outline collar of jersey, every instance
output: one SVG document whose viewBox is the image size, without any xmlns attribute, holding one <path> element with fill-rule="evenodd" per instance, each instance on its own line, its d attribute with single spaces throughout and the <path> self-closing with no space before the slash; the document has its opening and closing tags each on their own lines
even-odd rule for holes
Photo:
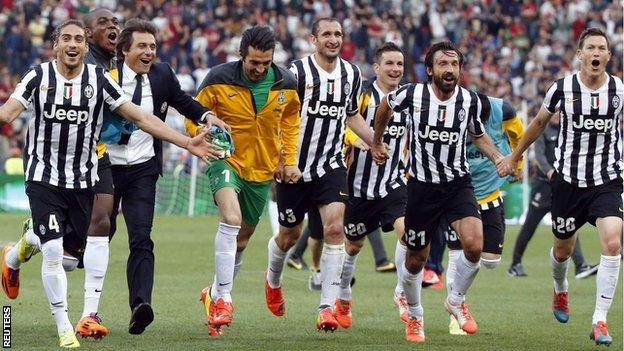
<svg viewBox="0 0 624 351">
<path fill-rule="evenodd" d="M 242 59 L 238 61 L 237 60 L 235 68 L 238 74 L 233 74 L 231 78 L 232 79 L 231 83 L 247 88 L 249 87 L 246 84 L 243 79 L 243 74 Z M 279 69 L 277 65 L 272 61 L 271 66 L 274 72 L 274 82 L 272 86 L 273 88 L 278 84 L 282 83 L 283 79 L 282 74 Z"/>
<path fill-rule="evenodd" d="M 605 72 L 604 74 L 606 78 L 604 83 L 597 89 L 593 90 L 589 88 L 582 82 L 581 78 L 580 73 L 576 73 L 577 80 L 581 88 L 581 91 L 584 92 L 594 93 L 607 89 L 610 79 L 609 80 L 609 75 Z"/>
<path fill-rule="evenodd" d="M 85 64 L 83 63 L 81 67 L 80 73 L 73 78 L 72 79 L 68 79 L 61 74 L 60 73 L 57 68 L 57 61 L 55 58 L 52 62 L 52 64 L 54 71 L 58 77 L 62 78 L 62 80 L 67 82 L 70 83 L 80 83 L 82 80 L 82 75 L 85 68 Z"/>
<path fill-rule="evenodd" d="M 426 83 L 426 86 L 429 91 L 431 98 L 434 102 L 438 104 L 443 105 L 451 104 L 459 93 L 460 87 L 459 85 L 456 85 L 452 96 L 448 99 L 444 101 L 441 101 L 435 94 L 432 87 L 431 88 L 431 83 Z"/>
<path fill-rule="evenodd" d="M 323 69 L 317 62 L 314 56 L 314 54 L 311 54 L 310 57 L 311 62 L 315 65 L 317 69 L 323 72 L 325 72 L 325 74 L 329 75 L 330 78 L 334 78 L 334 76 L 339 76 L 340 74 L 340 59 L 338 56 L 336 65 L 333 71 L 332 72 L 328 72 Z"/>
</svg>

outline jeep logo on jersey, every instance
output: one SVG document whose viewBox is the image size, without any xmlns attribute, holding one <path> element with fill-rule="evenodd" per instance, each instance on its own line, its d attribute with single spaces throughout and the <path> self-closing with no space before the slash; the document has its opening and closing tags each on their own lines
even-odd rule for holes
<svg viewBox="0 0 624 351">
<path fill-rule="evenodd" d="M 75 124 L 79 125 L 88 121 L 89 117 L 89 112 L 88 107 L 73 106 L 65 105 L 59 105 L 48 103 L 44 104 L 43 116 L 48 119 L 56 120 L 57 122 L 64 123 Z"/>
<path fill-rule="evenodd" d="M 401 125 L 388 125 L 384 134 L 384 135 L 388 135 L 392 137 L 396 138 L 400 137 L 404 135 L 406 131 L 406 127 Z"/>
<path fill-rule="evenodd" d="M 434 126 L 432 126 L 425 124 L 420 124 L 419 127 L 418 136 L 428 142 L 441 143 L 451 145 L 455 144 L 459 141 L 460 133 L 454 129 Z"/>
<path fill-rule="evenodd" d="M 597 118 L 594 119 L 589 116 L 581 115 L 578 116 L 574 114 L 572 125 L 574 129 L 590 132 L 594 131 L 599 132 L 606 132 L 612 129 L 614 125 L 613 119 L 609 119 Z"/>
<path fill-rule="evenodd" d="M 320 101 L 316 101 L 314 106 L 309 105 L 307 109 L 308 114 L 313 115 L 317 117 L 327 117 L 336 119 L 345 116 L 346 111 L 344 106 L 339 106 L 340 103 L 332 102 L 324 102 L 322 105 Z"/>
</svg>

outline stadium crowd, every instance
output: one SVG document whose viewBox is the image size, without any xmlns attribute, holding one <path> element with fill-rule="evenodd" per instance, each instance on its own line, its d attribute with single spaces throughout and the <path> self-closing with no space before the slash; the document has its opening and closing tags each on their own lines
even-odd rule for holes
<svg viewBox="0 0 624 351">
<path fill-rule="evenodd" d="M 31 65 L 48 60 L 53 56 L 50 36 L 54 27 L 68 18 L 82 18 L 92 7 L 101 6 L 112 9 L 120 20 L 138 17 L 149 20 L 159 28 L 157 54 L 160 60 L 171 63 L 184 90 L 193 94 L 209 69 L 217 64 L 238 59 L 238 49 L 242 32 L 252 24 L 269 24 L 277 31 L 280 41 L 275 52 L 275 62 L 282 65 L 312 53 L 314 48 L 307 38 L 312 21 L 317 17 L 333 16 L 343 21 L 346 34 L 341 56 L 360 67 L 364 77 L 371 78 L 374 49 L 386 41 L 393 41 L 405 50 L 407 65 L 405 79 L 409 81 L 425 80 L 424 54 L 430 45 L 445 38 L 457 43 L 466 56 L 462 85 L 496 97 L 505 97 L 519 109 L 523 100 L 527 102 L 529 116 L 535 115 L 545 91 L 554 79 L 576 70 L 575 43 L 584 28 L 594 26 L 604 28 L 611 40 L 612 56 L 607 71 L 622 78 L 623 29 L 621 4 L 617 2 L 580 0 L 425 1 L 391 0 L 302 0 L 235 0 L 149 0 L 137 1 L 115 0 L 2 0 L 0 4 L 0 62 L 0 104 L 6 100 L 21 76 Z M 6 124 L 0 131 L 0 165 L 8 157 L 11 146 L 20 146 L 25 134 L 25 123 L 28 117 L 27 112 L 11 126 Z"/>
</svg>

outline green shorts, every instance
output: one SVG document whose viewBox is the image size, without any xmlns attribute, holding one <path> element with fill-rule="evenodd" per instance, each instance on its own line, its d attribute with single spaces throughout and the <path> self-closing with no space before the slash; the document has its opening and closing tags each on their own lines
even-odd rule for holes
<svg viewBox="0 0 624 351">
<path fill-rule="evenodd" d="M 262 214 L 267 201 L 272 181 L 260 182 L 253 182 L 242 179 L 227 161 L 220 160 L 212 162 L 206 173 L 209 177 L 211 190 L 214 195 L 220 189 L 226 187 L 232 187 L 237 193 L 243 221 L 249 225 L 253 226 L 257 225 Z"/>
</svg>

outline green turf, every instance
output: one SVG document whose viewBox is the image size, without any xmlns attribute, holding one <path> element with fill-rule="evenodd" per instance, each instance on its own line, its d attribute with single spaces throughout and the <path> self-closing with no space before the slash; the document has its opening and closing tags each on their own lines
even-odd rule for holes
<svg viewBox="0 0 624 351">
<path fill-rule="evenodd" d="M 525 278 L 511 278 L 506 275 L 518 227 L 509 227 L 502 266 L 493 271 L 481 270 L 467 298 L 480 329 L 476 336 L 449 336 L 447 327 L 448 315 L 443 307 L 444 291 L 423 289 L 427 343 L 421 346 L 409 344 L 403 340 L 404 330 L 392 301 L 395 275 L 375 273 L 369 248 L 365 247 L 356 271 L 357 282 L 354 288 L 354 326 L 349 330 L 340 330 L 335 333 L 317 333 L 315 326 L 315 311 L 320 295 L 307 289 L 308 272 L 298 272 L 288 268 L 285 273 L 285 295 L 288 305 L 286 318 L 275 318 L 265 307 L 262 274 L 266 267 L 266 248 L 269 228 L 266 222 L 262 222 L 245 255 L 243 268 L 235 283 L 233 295 L 236 307 L 233 324 L 222 337 L 209 337 L 204 326 L 204 311 L 198 300 L 200 290 L 211 282 L 213 271 L 213 244 L 216 221 L 214 217 L 161 217 L 156 219 L 153 236 L 156 248 L 156 274 L 153 301 L 155 321 L 141 336 L 132 336 L 126 333 L 130 314 L 125 271 L 128 250 L 125 229 L 120 232 L 112 242 L 109 269 L 99 312 L 112 333 L 102 341 L 82 340 L 82 348 L 97 350 L 228 350 L 241 349 L 264 350 L 383 350 L 418 349 L 439 350 L 564 350 L 597 349 L 588 338 L 595 297 L 595 279 L 575 280 L 570 272 L 570 299 L 573 312 L 568 324 L 557 323 L 550 310 L 552 296 L 548 254 L 552 239 L 548 229 L 542 226 L 530 244 L 523 262 L 529 276 Z M 22 268 L 21 292 L 18 300 L 8 300 L 3 295 L 3 305 L 12 305 L 12 341 L 14 349 L 48 350 L 57 346 L 56 331 L 41 284 L 40 274 L 41 254 Z M 83 272 L 79 270 L 68 274 L 70 315 L 72 322 L 77 323 L 82 309 Z M 614 339 L 613 350 L 622 350 L 622 284 L 620 279 L 614 304 L 609 315 L 610 332 Z M 21 215 L 0 214 L 0 241 L 6 242 L 17 239 L 21 226 Z M 593 228 L 585 227 L 582 232 L 583 247 L 588 262 L 595 263 L 599 258 L 598 242 Z M 391 255 L 394 251 L 394 238 L 388 234 L 385 238 L 386 248 Z M 126 228 L 121 222 L 117 228 Z"/>
</svg>

